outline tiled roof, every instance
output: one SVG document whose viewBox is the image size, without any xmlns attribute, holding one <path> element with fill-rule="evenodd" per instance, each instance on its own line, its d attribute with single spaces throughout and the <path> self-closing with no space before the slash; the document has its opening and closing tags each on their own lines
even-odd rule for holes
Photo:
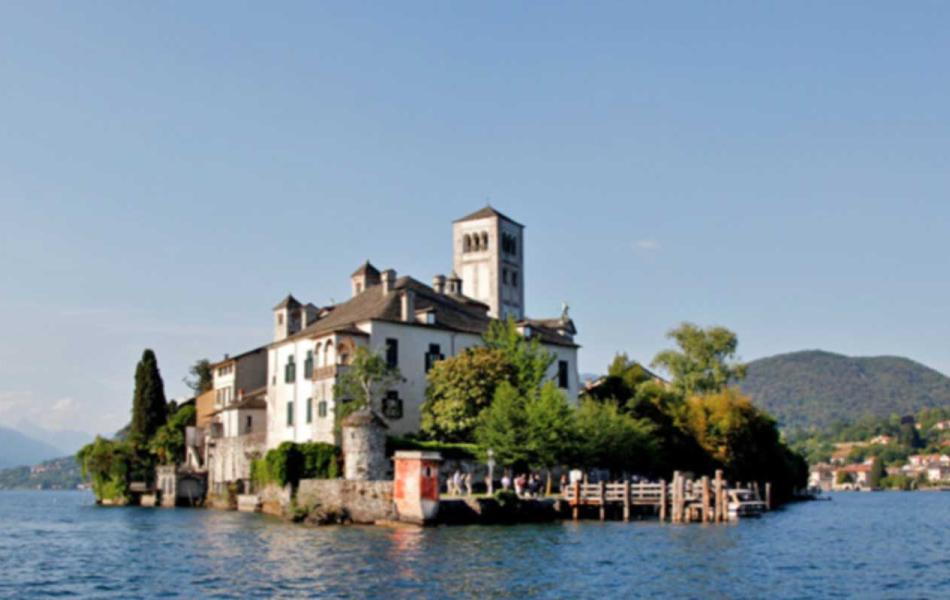
<svg viewBox="0 0 950 600">
<path fill-rule="evenodd" d="M 219 366 L 239 359 L 249 355 L 264 351 L 268 346 L 261 346 L 251 350 L 240 353 L 232 356 L 231 355 L 217 362 L 209 364 L 209 368 L 213 369 Z"/>
<path fill-rule="evenodd" d="M 360 266 L 357 270 L 353 272 L 351 276 L 364 275 L 372 275 L 379 276 L 380 274 L 379 270 L 371 264 L 368 259 L 364 264 Z"/>
<path fill-rule="evenodd" d="M 301 306 L 300 302 L 295 299 L 290 293 L 286 298 L 277 305 L 275 306 L 273 310 L 276 310 L 284 308 L 293 308 Z"/>
<path fill-rule="evenodd" d="M 489 205 L 488 205 L 483 208 L 462 218 L 456 220 L 455 222 L 461 222 L 491 217 L 498 217 L 518 226 L 524 226 L 501 213 Z"/>
<path fill-rule="evenodd" d="M 414 311 L 435 312 L 435 324 L 429 325 L 413 322 L 418 325 L 480 335 L 484 334 L 492 320 L 487 314 L 487 306 L 465 296 L 440 294 L 428 286 L 406 275 L 397 279 L 389 292 L 385 294 L 383 286 L 377 285 L 369 287 L 350 299 L 337 305 L 322 318 L 288 338 L 312 337 L 343 330 L 353 330 L 358 323 L 375 320 L 401 323 L 401 294 L 405 291 L 414 291 Z M 577 347 L 572 339 L 547 328 L 534 326 L 535 335 L 540 335 L 543 342 L 571 347 Z M 273 344 L 279 345 L 283 340 Z"/>
</svg>

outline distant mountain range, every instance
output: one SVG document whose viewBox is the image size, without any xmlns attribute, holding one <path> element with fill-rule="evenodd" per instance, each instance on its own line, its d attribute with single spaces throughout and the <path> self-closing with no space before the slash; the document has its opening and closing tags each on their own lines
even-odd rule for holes
<svg viewBox="0 0 950 600">
<path fill-rule="evenodd" d="M 902 415 L 913 414 L 924 408 L 950 407 L 950 378 L 926 366 L 906 358 L 889 356 L 873 357 L 851 357 L 818 350 L 811 350 L 778 355 L 749 362 L 747 378 L 741 383 L 742 390 L 751 397 L 754 403 L 775 416 L 783 428 L 825 428 L 838 421 L 853 421 L 865 415 L 886 416 L 894 413 Z"/>
<path fill-rule="evenodd" d="M 59 457 L 65 454 L 62 450 L 47 443 L 30 437 L 16 430 L 0 426 L 0 468 L 7 467 L 34 465 L 42 461 Z"/>
</svg>

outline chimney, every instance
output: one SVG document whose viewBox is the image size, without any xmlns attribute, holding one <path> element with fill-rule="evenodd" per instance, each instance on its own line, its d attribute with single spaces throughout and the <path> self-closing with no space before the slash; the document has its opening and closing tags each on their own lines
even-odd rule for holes
<svg viewBox="0 0 950 600">
<path fill-rule="evenodd" d="M 401 320 L 404 322 L 412 322 L 415 318 L 415 292 L 409 288 L 402 291 L 400 298 L 401 302 Z"/>
<path fill-rule="evenodd" d="M 432 286 L 435 292 L 439 294 L 445 294 L 446 278 L 443 274 L 439 274 L 434 276 L 432 282 Z"/>
<path fill-rule="evenodd" d="M 447 278 L 447 286 L 446 293 L 453 295 L 462 295 L 462 281 L 457 274 L 453 271 L 451 275 Z"/>
<path fill-rule="evenodd" d="M 395 282 L 396 278 L 396 271 L 393 269 L 385 269 L 381 274 L 381 279 L 382 293 L 385 294 L 389 293 L 394 287 Z"/>
</svg>

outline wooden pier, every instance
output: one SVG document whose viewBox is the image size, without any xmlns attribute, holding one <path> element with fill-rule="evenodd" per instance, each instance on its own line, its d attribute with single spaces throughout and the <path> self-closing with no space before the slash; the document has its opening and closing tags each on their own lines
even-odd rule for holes
<svg viewBox="0 0 950 600">
<path fill-rule="evenodd" d="M 680 472 L 675 472 L 671 482 L 661 481 L 657 482 L 573 483 L 563 494 L 572 509 L 573 520 L 579 519 L 581 509 L 585 507 L 597 507 L 600 520 L 605 520 L 609 509 L 620 509 L 623 521 L 629 521 L 637 507 L 648 507 L 663 521 L 669 520 L 675 523 L 699 522 L 704 523 L 723 522 L 743 516 L 757 514 L 771 508 L 771 484 L 765 483 L 765 500 L 760 496 L 757 482 L 744 487 L 739 483 L 730 488 L 721 471 L 716 471 L 714 479 L 705 476 L 695 480 L 687 480 Z"/>
</svg>

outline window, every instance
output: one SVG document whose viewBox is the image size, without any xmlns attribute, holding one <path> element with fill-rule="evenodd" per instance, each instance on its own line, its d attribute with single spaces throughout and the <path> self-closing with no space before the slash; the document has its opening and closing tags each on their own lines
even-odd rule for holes
<svg viewBox="0 0 950 600">
<path fill-rule="evenodd" d="M 294 356 L 288 356 L 288 361 L 285 367 L 285 383 L 291 383 L 295 381 L 295 367 Z"/>
<path fill-rule="evenodd" d="M 284 320 L 283 317 L 283 313 L 278 313 L 277 317 L 277 321 L 278 325 L 283 325 Z"/>
<path fill-rule="evenodd" d="M 327 401 L 320 401 L 317 406 L 318 412 L 318 417 L 325 418 L 327 415 Z"/>
<path fill-rule="evenodd" d="M 503 276 L 503 283 L 508 285 L 509 281 L 509 273 L 508 269 L 504 268 L 502 272 Z"/>
<path fill-rule="evenodd" d="M 386 418 L 391 419 L 400 419 L 403 415 L 403 401 L 398 396 L 398 391 L 391 390 L 386 393 L 386 395 L 383 401 L 383 413 Z"/>
<path fill-rule="evenodd" d="M 439 344 L 429 344 L 428 352 L 425 355 L 425 372 L 428 373 L 435 363 L 445 358 L 441 353 L 440 346 Z"/>
<path fill-rule="evenodd" d="M 286 417 L 287 419 L 287 426 L 293 426 L 294 422 L 294 401 L 287 401 L 287 413 Z"/>
<path fill-rule="evenodd" d="M 393 338 L 386 338 L 386 362 L 389 367 L 398 367 L 398 340 Z"/>
<path fill-rule="evenodd" d="M 483 250 L 488 250 L 489 246 L 488 241 L 488 236 L 487 232 L 482 232 L 481 235 L 481 240 L 480 249 Z"/>
<path fill-rule="evenodd" d="M 247 415 L 246 417 L 245 426 L 245 433 L 250 433 L 252 430 L 253 419 L 251 415 Z"/>
<path fill-rule="evenodd" d="M 563 360 L 558 362 L 558 386 L 563 389 L 569 388 L 569 381 L 568 362 Z"/>
<path fill-rule="evenodd" d="M 313 375 L 313 368 L 314 364 L 313 359 L 313 351 L 308 350 L 305 360 L 304 367 L 304 379 L 311 379 Z"/>
<path fill-rule="evenodd" d="M 355 286 L 355 290 L 356 294 L 360 294 L 362 291 L 362 284 L 360 283 L 356 283 Z"/>
<path fill-rule="evenodd" d="M 313 406 L 313 402 L 312 398 L 307 400 L 306 415 L 306 423 L 312 423 L 313 416 L 313 412 L 312 410 Z"/>
<path fill-rule="evenodd" d="M 514 287 L 518 287 L 518 274 L 516 271 L 512 271 L 511 274 L 511 285 Z"/>
<path fill-rule="evenodd" d="M 463 252 L 470 252 L 472 249 L 472 240 L 470 235 L 466 234 L 463 239 Z"/>
</svg>

